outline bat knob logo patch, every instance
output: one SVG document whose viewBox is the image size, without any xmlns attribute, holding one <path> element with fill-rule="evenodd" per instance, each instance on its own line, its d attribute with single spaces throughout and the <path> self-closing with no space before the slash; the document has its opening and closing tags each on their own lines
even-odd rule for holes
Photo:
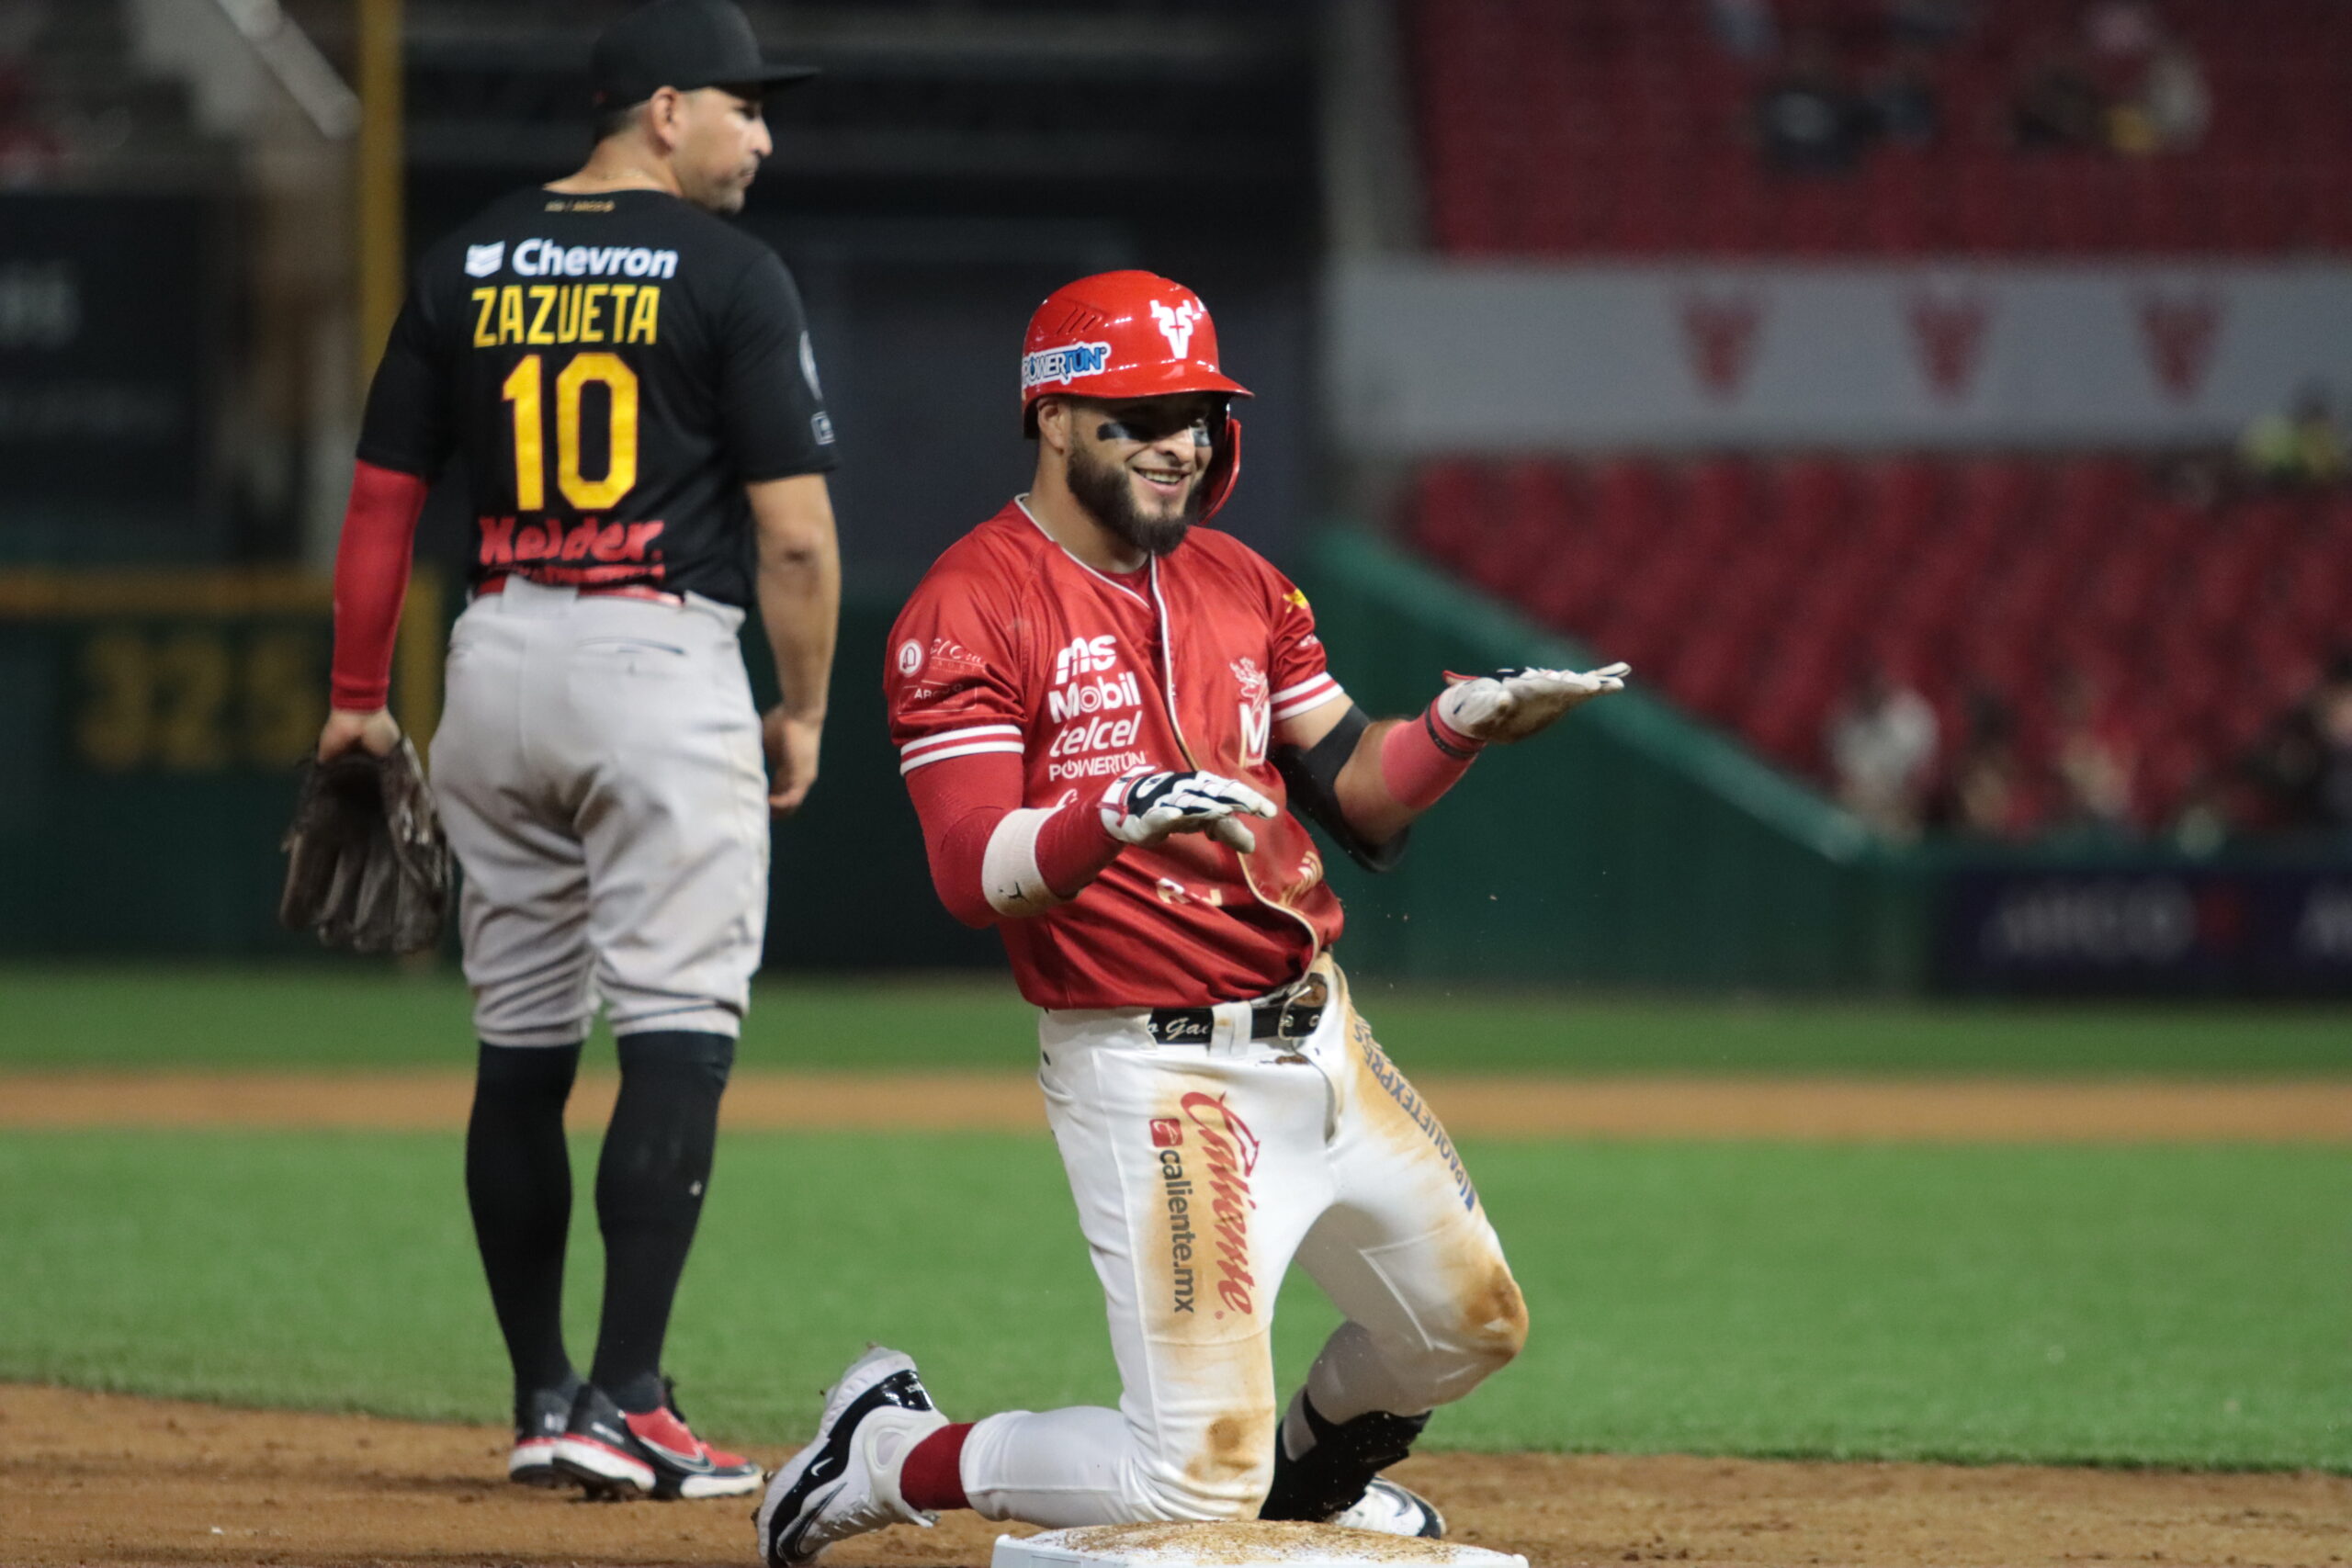
<svg viewBox="0 0 2352 1568">
<path fill-rule="evenodd" d="M 1182 1141 L 1182 1124 L 1177 1117 L 1153 1118 L 1149 1123 L 1153 1146 L 1163 1148 L 1180 1146 Z"/>
</svg>

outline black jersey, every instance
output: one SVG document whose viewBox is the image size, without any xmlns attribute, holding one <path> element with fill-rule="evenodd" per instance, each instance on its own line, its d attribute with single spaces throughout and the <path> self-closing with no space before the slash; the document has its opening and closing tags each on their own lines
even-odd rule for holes
<svg viewBox="0 0 2352 1568">
<path fill-rule="evenodd" d="M 463 450 L 477 534 L 469 571 L 474 581 L 512 572 L 553 585 L 645 584 L 746 605 L 752 595 L 752 534 L 743 484 L 834 468 L 833 437 L 796 285 L 767 245 L 675 197 L 639 189 L 581 197 L 534 187 L 502 199 L 436 244 L 421 262 L 368 396 L 358 455 L 366 462 L 432 479 L 455 448 Z"/>
</svg>

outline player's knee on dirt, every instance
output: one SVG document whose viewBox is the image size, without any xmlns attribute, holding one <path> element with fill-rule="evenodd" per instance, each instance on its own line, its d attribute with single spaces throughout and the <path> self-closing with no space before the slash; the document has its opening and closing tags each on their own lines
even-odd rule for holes
<svg viewBox="0 0 2352 1568">
<path fill-rule="evenodd" d="M 1212 1522 L 1256 1517 L 1273 1476 L 1274 1415 L 1272 1411 L 1229 1412 L 1213 1418 L 1205 1427 L 1163 1435 L 1156 1460 L 1142 1468 L 1136 1502 L 1149 1511 L 1145 1517 L 1173 1522 Z"/>
</svg>

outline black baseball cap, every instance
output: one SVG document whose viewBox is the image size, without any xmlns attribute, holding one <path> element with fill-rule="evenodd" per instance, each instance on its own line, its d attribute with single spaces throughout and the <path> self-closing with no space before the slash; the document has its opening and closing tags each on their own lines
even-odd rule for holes
<svg viewBox="0 0 2352 1568">
<path fill-rule="evenodd" d="M 591 54 L 590 77 L 594 107 L 600 111 L 641 103 L 664 85 L 686 92 L 711 86 L 777 85 L 802 81 L 819 73 L 819 67 L 763 62 L 752 28 L 740 8 L 729 0 L 652 0 L 617 18 L 595 41 Z"/>
</svg>

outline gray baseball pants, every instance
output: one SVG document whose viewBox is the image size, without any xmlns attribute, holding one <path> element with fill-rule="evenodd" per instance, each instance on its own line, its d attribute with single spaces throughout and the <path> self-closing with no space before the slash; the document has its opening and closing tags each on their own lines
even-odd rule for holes
<svg viewBox="0 0 2352 1568">
<path fill-rule="evenodd" d="M 502 592 L 477 599 L 458 620 L 448 653 L 444 717 L 432 747 L 433 787 L 464 877 L 460 908 L 463 952 L 479 1038 L 497 1046 L 554 1045 L 582 1040 L 601 1002 L 617 1035 L 660 1030 L 737 1034 L 763 942 L 770 844 L 760 728 L 737 638 L 743 612 L 690 593 L 677 605 L 544 587 L 512 577 Z"/>
</svg>

